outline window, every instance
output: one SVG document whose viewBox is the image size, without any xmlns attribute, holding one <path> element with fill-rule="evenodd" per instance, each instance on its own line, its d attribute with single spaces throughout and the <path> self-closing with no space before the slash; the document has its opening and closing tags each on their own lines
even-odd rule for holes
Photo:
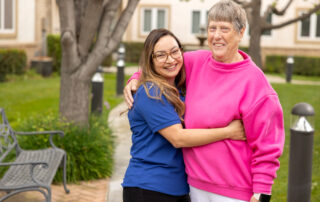
<svg viewBox="0 0 320 202">
<path fill-rule="evenodd" d="M 194 10 L 196 11 L 192 11 L 192 24 L 191 33 L 194 34 L 199 34 L 201 32 L 201 28 L 206 28 L 207 22 L 208 11 L 204 11 Z"/>
<path fill-rule="evenodd" d="M 270 24 L 272 24 L 272 13 L 269 13 L 266 19 L 266 22 Z M 265 36 L 271 36 L 271 30 L 267 30 L 263 32 L 262 35 Z"/>
<path fill-rule="evenodd" d="M 0 33 L 10 33 L 8 34 L 14 33 L 15 29 L 15 7 L 16 9 L 15 2 L 16 4 L 15 0 L 0 0 Z"/>
<path fill-rule="evenodd" d="M 313 14 L 309 17 L 303 20 L 298 23 L 298 39 L 303 40 L 320 40 L 320 14 L 315 14 L 317 13 Z M 302 12 L 299 14 L 301 15 L 304 13 Z"/>
<path fill-rule="evenodd" d="M 141 29 L 143 34 L 147 34 L 152 30 L 158 28 L 168 28 L 168 12 L 167 8 L 142 8 L 141 13 L 142 19 L 141 17 L 142 25 L 142 29 Z"/>
<path fill-rule="evenodd" d="M 200 33 L 200 11 L 193 11 L 192 14 L 192 32 L 193 34 L 197 33 Z"/>
</svg>

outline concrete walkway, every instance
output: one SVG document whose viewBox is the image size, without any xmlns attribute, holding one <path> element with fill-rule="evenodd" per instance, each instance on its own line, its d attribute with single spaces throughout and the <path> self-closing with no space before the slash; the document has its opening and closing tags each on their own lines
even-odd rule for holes
<svg viewBox="0 0 320 202">
<path fill-rule="evenodd" d="M 109 182 L 109 189 L 107 194 L 108 198 L 107 197 L 107 202 L 122 202 L 122 189 L 121 184 L 127 167 L 129 162 L 130 157 L 131 137 L 131 133 L 129 123 L 127 117 L 127 112 L 120 116 L 120 112 L 121 112 L 127 109 L 127 105 L 123 102 L 112 110 L 109 114 L 108 121 L 109 126 L 111 129 L 113 134 L 116 138 L 115 143 L 114 166 L 113 174 Z"/>
</svg>

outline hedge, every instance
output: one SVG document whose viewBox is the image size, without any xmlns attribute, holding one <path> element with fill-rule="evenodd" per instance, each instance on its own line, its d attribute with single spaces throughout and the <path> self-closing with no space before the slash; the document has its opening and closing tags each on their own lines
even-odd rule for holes
<svg viewBox="0 0 320 202">
<path fill-rule="evenodd" d="M 27 63 L 27 57 L 25 51 L 21 50 L 11 49 L 7 49 L 9 50 L 0 50 L 0 82 L 1 82 L 5 81 L 7 73 L 8 74 L 16 74 L 20 75 L 24 73 L 26 69 Z"/>
<path fill-rule="evenodd" d="M 139 63 L 139 58 L 140 60 L 141 53 L 143 49 L 143 43 L 139 42 L 125 42 L 124 44 L 126 49 L 125 58 L 126 62 Z"/>
<path fill-rule="evenodd" d="M 320 57 L 312 57 L 294 56 L 293 59 L 294 59 L 293 74 L 299 75 L 310 76 L 320 76 Z M 266 57 L 266 63 L 264 71 L 266 72 L 273 73 L 284 73 L 286 68 L 286 64 L 287 56 L 271 55 Z"/>
<path fill-rule="evenodd" d="M 47 43 L 48 51 L 48 55 L 53 58 L 53 71 L 56 72 L 60 73 L 61 63 L 62 52 L 61 51 L 60 35 L 52 35 L 52 34 L 47 36 Z M 103 66 L 111 66 L 112 62 L 112 58 L 111 54 L 105 58 L 102 63 Z"/>
<path fill-rule="evenodd" d="M 47 48 L 48 56 L 52 57 L 53 59 L 53 71 L 56 72 L 60 73 L 61 61 L 62 54 L 61 53 L 60 35 L 53 35 L 51 34 L 47 36 Z"/>
</svg>

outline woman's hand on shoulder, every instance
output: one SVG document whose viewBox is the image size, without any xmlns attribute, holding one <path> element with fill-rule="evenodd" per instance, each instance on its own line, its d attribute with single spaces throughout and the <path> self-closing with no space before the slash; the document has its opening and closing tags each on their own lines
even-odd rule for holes
<svg viewBox="0 0 320 202">
<path fill-rule="evenodd" d="M 246 140 L 246 137 L 244 128 L 243 124 L 241 120 L 233 120 L 232 123 L 231 121 L 227 127 L 230 132 L 229 133 L 229 139 L 236 140 Z"/>
<path fill-rule="evenodd" d="M 132 79 L 125 87 L 123 91 L 124 96 L 126 104 L 127 104 L 129 110 L 132 106 L 134 101 L 132 94 L 133 91 L 134 93 L 137 89 L 138 84 L 138 80 L 134 79 Z"/>
</svg>

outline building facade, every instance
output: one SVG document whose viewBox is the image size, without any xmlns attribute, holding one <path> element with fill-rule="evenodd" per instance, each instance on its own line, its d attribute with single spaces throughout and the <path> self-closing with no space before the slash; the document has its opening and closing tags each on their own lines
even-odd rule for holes
<svg viewBox="0 0 320 202">
<path fill-rule="evenodd" d="M 183 44 L 191 48 L 199 48 L 199 41 L 197 37 L 201 32 L 202 28 L 206 28 L 208 11 L 213 4 L 219 0 L 191 0 L 187 1 L 177 0 L 140 0 L 138 7 L 137 7 L 123 39 L 125 41 L 138 41 L 143 42 L 150 30 L 162 27 L 167 28 L 177 35 Z M 268 32 L 264 33 L 261 39 L 262 55 L 264 59 L 266 55 L 276 54 L 285 55 L 293 55 L 316 56 L 320 56 L 320 14 L 314 14 L 309 18 L 301 22 L 291 24 L 279 29 L 275 29 Z M 320 3 L 316 0 L 295 0 L 283 16 L 278 16 L 274 15 L 268 16 L 268 21 L 274 24 L 278 24 L 287 20 L 297 17 L 311 8 L 316 3 Z M 245 35 L 240 45 L 245 46 L 249 46 L 249 36 L 247 27 Z M 262 12 L 264 12 L 268 5 L 274 1 L 271 0 L 262 0 Z M 287 1 L 278 1 L 278 7 L 282 9 Z"/>
<path fill-rule="evenodd" d="M 206 32 L 207 16 L 208 11 L 213 4 L 218 0 L 144 0 L 140 0 L 125 33 L 123 37 L 123 41 L 130 42 L 143 42 L 148 34 L 152 29 L 161 27 L 169 29 L 176 34 L 184 45 L 190 49 L 195 49 L 199 48 L 199 40 L 197 37 L 202 31 Z M 45 36 L 50 33 L 59 34 L 59 12 L 56 4 L 56 0 L 0 0 L 0 48 L 14 48 L 23 49 L 27 52 L 28 60 L 36 56 L 45 55 Z M 320 56 L 320 14 L 314 14 L 306 20 L 264 33 L 261 40 L 262 54 L 263 57 L 270 54 L 291 55 Z M 318 3 L 318 0 L 295 0 L 284 16 L 268 16 L 268 21 L 276 24 L 300 15 L 304 12 L 312 7 L 314 3 Z M 248 28 L 240 45 L 245 46 L 249 45 Z M 262 13 L 273 0 L 263 0 Z M 282 8 L 287 1 L 278 1 L 279 8 Z M 123 10 L 128 0 L 123 0 L 122 5 Z"/>
<path fill-rule="evenodd" d="M 58 10 L 55 0 L 0 0 L 0 49 L 21 49 L 25 50 L 27 54 L 28 62 L 34 57 L 46 54 L 44 51 L 45 43 L 44 44 L 46 34 L 51 33 L 59 33 L 59 21 Z"/>
</svg>

